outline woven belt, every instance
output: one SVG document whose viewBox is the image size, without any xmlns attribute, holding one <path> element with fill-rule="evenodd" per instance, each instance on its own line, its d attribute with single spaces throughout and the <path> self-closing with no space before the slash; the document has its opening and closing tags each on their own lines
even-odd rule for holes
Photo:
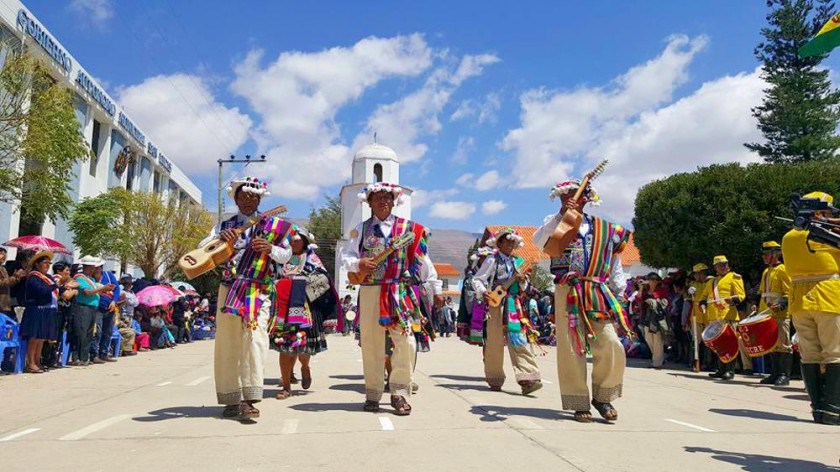
<svg viewBox="0 0 840 472">
<path fill-rule="evenodd" d="M 791 279 L 793 283 L 808 283 L 819 282 L 829 280 L 840 280 L 840 274 L 834 273 L 835 274 L 822 275 L 808 276 L 792 277 Z"/>
</svg>

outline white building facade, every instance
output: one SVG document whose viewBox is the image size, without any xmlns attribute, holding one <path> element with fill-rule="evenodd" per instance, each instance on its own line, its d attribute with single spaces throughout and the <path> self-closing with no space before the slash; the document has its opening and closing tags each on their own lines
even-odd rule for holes
<svg viewBox="0 0 840 472">
<path fill-rule="evenodd" d="M 368 183 L 383 182 L 399 184 L 399 163 L 397 155 L 391 148 L 378 144 L 371 144 L 362 147 L 355 153 L 352 164 L 352 182 L 343 186 L 340 192 L 340 198 L 342 210 L 341 225 L 342 235 L 336 244 L 336 258 L 341 252 L 343 247 L 347 244 L 351 231 L 364 221 L 371 217 L 371 209 L 367 204 L 359 200 L 358 195 Z M 346 271 L 337 262 L 335 270 L 335 281 L 337 289 L 341 298 L 349 294 L 355 298 L 357 292 L 356 287 L 350 287 Z M 411 219 L 411 196 L 414 190 L 404 187 L 404 193 L 401 204 L 394 207 L 393 214 L 402 218 Z"/>
<path fill-rule="evenodd" d="M 197 186 L 143 132 L 130 117 L 102 87 L 19 0 L 0 0 L 0 39 L 7 43 L 22 44 L 28 51 L 44 59 L 53 78 L 73 91 L 75 113 L 85 140 L 90 148 L 90 157 L 77 165 L 70 185 L 73 202 L 106 192 L 110 188 L 119 186 L 134 191 L 154 191 L 166 198 L 175 196 L 182 204 L 191 203 L 201 205 L 203 196 Z M 20 214 L 12 205 L 0 203 L 0 243 L 21 235 Z M 72 248 L 72 234 L 66 221 L 60 219 L 56 222 L 46 221 L 39 234 L 55 239 Z M 4 62 L 7 51 L 0 51 L 0 68 Z"/>
</svg>

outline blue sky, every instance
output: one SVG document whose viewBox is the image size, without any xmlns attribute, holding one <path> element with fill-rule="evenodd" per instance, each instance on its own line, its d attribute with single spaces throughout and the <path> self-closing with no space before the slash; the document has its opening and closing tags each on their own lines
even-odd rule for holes
<svg viewBox="0 0 840 472">
<path fill-rule="evenodd" d="M 759 103 L 763 86 L 753 54 L 766 13 L 764 2 L 689 1 L 517 2 L 271 2 L 78 0 L 66 3 L 30 0 L 25 4 L 90 73 L 98 79 L 160 148 L 201 186 L 207 207 L 216 207 L 216 159 L 232 154 L 267 154 L 270 162 L 258 172 L 272 178 L 274 195 L 267 205 L 286 203 L 293 216 L 304 216 L 327 195 L 334 195 L 348 177 L 353 149 L 370 141 L 373 130 L 403 158 L 402 183 L 418 190 L 414 218 L 435 228 L 478 229 L 490 224 L 537 224 L 557 206 L 545 197 L 552 183 L 585 172 L 605 156 L 612 162 L 596 185 L 605 203 L 596 212 L 626 224 L 631 221 L 635 191 L 647 181 L 712 163 L 757 160 L 740 143 L 760 138 L 748 110 Z M 836 70 L 836 57 L 826 64 Z"/>
</svg>

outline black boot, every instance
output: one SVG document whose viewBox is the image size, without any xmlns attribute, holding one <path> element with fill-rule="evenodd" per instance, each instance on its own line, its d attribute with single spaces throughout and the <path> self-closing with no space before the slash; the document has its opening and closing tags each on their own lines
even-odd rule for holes
<svg viewBox="0 0 840 472">
<path fill-rule="evenodd" d="M 708 374 L 709 377 L 714 378 L 722 378 L 725 372 L 725 366 L 719 359 L 715 359 L 714 363 L 715 363 L 716 370 L 713 372 Z"/>
<path fill-rule="evenodd" d="M 735 360 L 731 362 L 723 365 L 723 373 L 720 378 L 722 380 L 732 380 L 734 377 Z"/>
<path fill-rule="evenodd" d="M 823 416 L 822 412 L 823 394 L 823 381 L 819 364 L 801 364 L 801 371 L 806 390 L 809 396 L 813 419 L 817 423 L 822 423 Z"/>
<path fill-rule="evenodd" d="M 778 376 L 774 383 L 777 386 L 785 386 L 790 384 L 790 374 L 792 359 L 792 354 L 788 353 L 778 353 L 776 354 L 778 366 Z"/>
<path fill-rule="evenodd" d="M 794 352 L 791 356 L 791 365 L 790 376 L 789 376 L 791 380 L 803 380 L 801 373 L 801 359 L 798 353 Z"/>
<path fill-rule="evenodd" d="M 769 361 L 771 365 L 771 374 L 767 377 L 761 380 L 759 384 L 775 384 L 780 374 L 780 360 L 779 358 L 780 354 L 774 352 L 765 356 L 765 361 Z"/>
<path fill-rule="evenodd" d="M 840 364 L 825 364 L 826 371 L 823 375 L 824 383 L 822 413 L 822 423 L 829 425 L 840 425 Z"/>
</svg>

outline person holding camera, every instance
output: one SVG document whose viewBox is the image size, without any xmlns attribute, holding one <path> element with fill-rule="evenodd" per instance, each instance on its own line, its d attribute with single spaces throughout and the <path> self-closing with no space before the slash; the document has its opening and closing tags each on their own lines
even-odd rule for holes
<svg viewBox="0 0 840 472">
<path fill-rule="evenodd" d="M 791 283 L 788 295 L 790 314 L 799 337 L 799 348 L 802 361 L 801 370 L 806 389 L 810 399 L 813 419 L 817 424 L 840 425 L 840 248 L 809 240 L 809 229 L 794 229 L 785 234 L 781 246 L 782 254 Z M 817 210 L 813 219 L 823 221 L 831 216 L 832 196 L 822 192 L 812 192 L 802 198 L 816 199 L 829 205 L 829 209 Z"/>
</svg>

